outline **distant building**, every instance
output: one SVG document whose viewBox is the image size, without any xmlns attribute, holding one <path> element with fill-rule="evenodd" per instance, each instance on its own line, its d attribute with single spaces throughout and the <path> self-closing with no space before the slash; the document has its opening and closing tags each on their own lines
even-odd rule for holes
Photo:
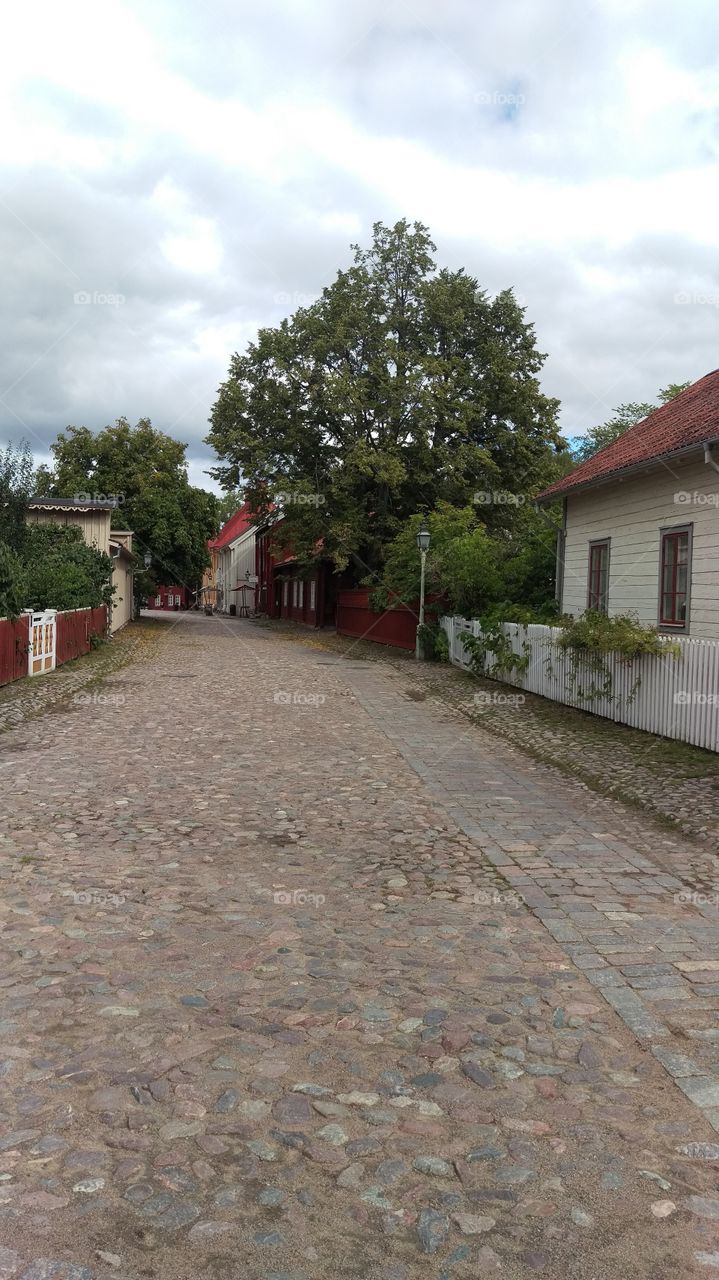
<svg viewBox="0 0 719 1280">
<path fill-rule="evenodd" d="M 222 527 L 217 537 L 207 542 L 212 564 L 205 574 L 200 596 L 200 603 L 209 604 L 220 612 L 228 613 L 234 605 L 238 612 L 254 603 L 256 530 L 249 505 L 245 503 Z"/>
<path fill-rule="evenodd" d="M 155 587 L 148 600 L 148 607 L 157 610 L 170 610 L 174 611 L 188 609 L 190 604 L 190 593 L 187 587 L 174 585 L 166 586 Z"/>
</svg>

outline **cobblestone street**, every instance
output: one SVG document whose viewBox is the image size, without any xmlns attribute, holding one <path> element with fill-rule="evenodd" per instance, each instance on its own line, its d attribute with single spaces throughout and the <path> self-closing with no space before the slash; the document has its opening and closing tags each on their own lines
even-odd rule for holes
<svg viewBox="0 0 719 1280">
<path fill-rule="evenodd" d="M 415 698 L 401 669 L 307 647 L 249 623 L 181 614 L 166 621 L 166 632 L 100 686 L 114 701 L 71 703 L 2 735 L 0 867 L 0 1280 L 330 1280 L 459 1280 L 477 1276 L 663 1280 L 719 1276 L 719 915 L 708 888 L 718 876 L 714 852 L 558 775 L 452 710 Z"/>
</svg>

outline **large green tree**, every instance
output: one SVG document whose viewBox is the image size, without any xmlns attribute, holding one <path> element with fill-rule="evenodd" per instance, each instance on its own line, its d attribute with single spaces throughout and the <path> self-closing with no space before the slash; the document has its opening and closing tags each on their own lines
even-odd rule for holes
<svg viewBox="0 0 719 1280">
<path fill-rule="evenodd" d="M 556 427 L 557 402 L 543 395 L 538 382 L 544 358 L 537 349 L 533 329 L 510 289 L 491 299 L 464 270 L 436 269 L 428 228 L 402 220 L 391 228 L 377 222 L 369 249 L 354 246 L 354 264 L 341 272 L 316 302 L 275 327 L 262 329 L 244 353 L 234 355 L 212 412 L 209 439 L 222 462 L 213 473 L 228 490 L 239 485 L 259 513 L 278 505 L 286 516 L 286 535 L 299 556 L 307 558 L 321 550 L 341 568 L 353 560 L 371 571 L 381 567 L 386 547 L 412 512 L 433 509 L 440 499 L 462 507 L 477 490 L 529 494 L 553 477 L 552 461 L 565 447 Z M 490 504 L 487 524 L 505 525 L 510 515 L 506 504 Z"/>
<path fill-rule="evenodd" d="M 124 418 L 96 433 L 83 426 L 71 426 L 53 443 L 54 470 L 45 477 L 51 495 L 70 497 L 79 494 L 114 496 L 119 502 L 112 514 L 112 526 L 135 531 L 134 548 L 141 563 L 146 550 L 153 556 L 150 573 L 139 572 L 136 580 L 142 595 L 155 583 L 182 584 L 194 588 L 199 582 L 208 559 L 206 541 L 216 533 L 218 525 L 217 498 L 208 491 L 189 485 L 185 445 L 153 427 L 149 419 L 142 419 L 134 426 Z"/>
<path fill-rule="evenodd" d="M 641 421 L 659 407 L 674 398 L 689 386 L 689 382 L 671 384 L 658 392 L 658 403 L 642 402 L 630 402 L 618 406 L 609 420 L 592 428 L 585 435 L 575 438 L 571 450 L 573 460 L 578 463 L 586 460 L 611 443 L 627 430 Z"/>
<path fill-rule="evenodd" d="M 27 442 L 22 441 L 17 445 L 10 443 L 4 448 L 0 448 L 0 541 L 16 552 L 21 551 L 26 538 L 26 520 L 28 500 L 32 496 L 34 483 L 34 474 L 32 453 Z"/>
</svg>

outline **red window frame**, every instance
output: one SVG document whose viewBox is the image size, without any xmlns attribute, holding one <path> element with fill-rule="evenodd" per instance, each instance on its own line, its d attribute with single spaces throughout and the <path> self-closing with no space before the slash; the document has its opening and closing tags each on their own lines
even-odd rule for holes
<svg viewBox="0 0 719 1280">
<path fill-rule="evenodd" d="M 691 530 L 688 526 L 661 532 L 661 544 L 659 596 L 659 622 L 660 626 L 684 629 L 688 628 L 691 560 Z"/>
<path fill-rule="evenodd" d="M 610 539 L 603 539 L 589 543 L 589 558 L 587 608 L 606 613 L 608 608 Z"/>
</svg>

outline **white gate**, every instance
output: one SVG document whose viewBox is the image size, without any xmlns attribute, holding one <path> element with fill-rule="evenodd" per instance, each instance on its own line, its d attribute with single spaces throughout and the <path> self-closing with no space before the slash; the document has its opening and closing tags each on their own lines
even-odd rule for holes
<svg viewBox="0 0 719 1280">
<path fill-rule="evenodd" d="M 28 675 L 31 676 L 48 672 L 55 669 L 56 661 L 56 610 L 47 610 L 43 612 L 34 612 L 28 614 L 29 630 Z"/>
</svg>

